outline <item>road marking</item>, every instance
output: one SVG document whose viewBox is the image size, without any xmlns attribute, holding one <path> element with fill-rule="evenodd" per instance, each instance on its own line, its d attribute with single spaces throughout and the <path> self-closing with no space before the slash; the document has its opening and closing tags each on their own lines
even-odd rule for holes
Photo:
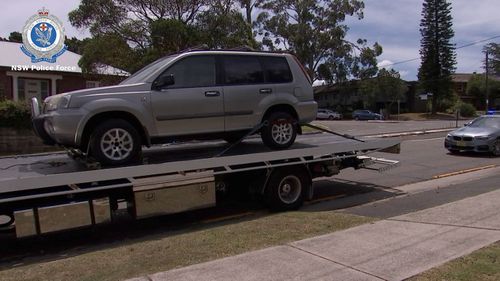
<svg viewBox="0 0 500 281">
<path fill-rule="evenodd" d="M 444 174 L 438 175 L 436 175 L 431 178 L 436 179 L 453 176 L 466 173 L 473 172 L 486 169 L 493 168 L 497 166 L 496 164 L 492 164 L 490 165 L 484 166 L 468 169 L 458 171 Z"/>
</svg>

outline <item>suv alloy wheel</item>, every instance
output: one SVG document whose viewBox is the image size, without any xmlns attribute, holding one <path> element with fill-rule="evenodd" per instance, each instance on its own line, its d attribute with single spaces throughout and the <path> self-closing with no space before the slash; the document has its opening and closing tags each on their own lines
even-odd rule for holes
<svg viewBox="0 0 500 281">
<path fill-rule="evenodd" d="M 271 114 L 267 120 L 268 121 L 268 125 L 262 128 L 261 137 L 264 143 L 269 147 L 273 149 L 285 149 L 289 147 L 294 143 L 297 133 L 297 126 L 296 121 L 290 114 L 283 112 L 276 112 Z"/>
<path fill-rule="evenodd" d="M 92 134 L 90 142 L 91 155 L 102 164 L 113 166 L 125 164 L 137 160 L 141 149 L 140 137 L 138 132 L 131 124 L 124 120 L 120 119 L 110 119 L 98 125 Z"/>
</svg>

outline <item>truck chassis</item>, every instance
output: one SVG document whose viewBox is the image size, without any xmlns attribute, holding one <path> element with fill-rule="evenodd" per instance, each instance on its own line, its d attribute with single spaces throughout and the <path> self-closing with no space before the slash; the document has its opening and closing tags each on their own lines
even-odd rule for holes
<svg viewBox="0 0 500 281">
<path fill-rule="evenodd" d="M 239 145 L 228 156 L 212 153 L 218 157 L 208 157 L 212 151 L 225 147 L 217 143 L 174 144 L 164 148 L 154 149 L 148 154 L 164 153 L 177 156 L 167 160 L 134 166 L 89 170 L 87 166 L 76 164 L 65 155 L 53 155 L 8 159 L 0 159 L 0 184 L 0 217 L 4 218 L 0 223 L 0 228 L 14 230 L 18 238 L 111 222 L 116 212 L 125 208 L 131 216 L 138 219 L 152 216 L 170 214 L 215 206 L 217 193 L 233 188 L 246 188 L 250 193 L 260 195 L 269 208 L 276 211 L 299 209 L 304 200 L 311 199 L 313 195 L 312 180 L 319 177 L 330 177 L 337 174 L 343 169 L 351 167 L 356 169 L 365 168 L 384 170 L 397 164 L 397 161 L 370 157 L 369 154 L 377 151 L 399 153 L 400 139 L 359 139 L 323 135 L 313 141 L 304 139 L 296 143 L 290 150 L 272 151 L 250 140 Z M 35 165 L 45 166 L 36 170 Z"/>
</svg>

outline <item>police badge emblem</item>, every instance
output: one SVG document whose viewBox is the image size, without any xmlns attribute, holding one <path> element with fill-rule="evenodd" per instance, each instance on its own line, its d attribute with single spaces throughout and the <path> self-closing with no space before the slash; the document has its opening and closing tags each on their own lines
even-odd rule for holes
<svg viewBox="0 0 500 281">
<path fill-rule="evenodd" d="M 65 40 L 64 29 L 60 20 L 56 17 L 52 15 L 49 15 L 49 11 L 43 8 L 37 12 L 39 13 L 30 17 L 24 26 L 22 35 L 23 43 L 21 49 L 25 54 L 31 58 L 31 62 L 34 63 L 45 61 L 51 63 L 55 63 L 57 58 L 65 52 L 67 48 L 64 42 Z"/>
</svg>

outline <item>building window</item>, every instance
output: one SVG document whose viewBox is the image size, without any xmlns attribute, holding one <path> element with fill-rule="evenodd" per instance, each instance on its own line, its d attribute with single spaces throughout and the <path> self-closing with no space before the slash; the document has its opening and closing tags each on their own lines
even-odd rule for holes
<svg viewBox="0 0 500 281">
<path fill-rule="evenodd" d="M 41 100 L 45 100 L 45 98 L 47 98 L 49 94 L 49 85 L 48 81 L 44 80 L 42 80 L 41 82 L 40 80 L 41 92 Z"/>
<path fill-rule="evenodd" d="M 25 100 L 25 79 L 19 78 L 18 81 L 18 100 Z"/>
<path fill-rule="evenodd" d="M 49 82 L 46 80 L 36 79 L 22 78 L 18 78 L 18 101 L 28 101 L 34 97 L 42 101 L 49 95 Z"/>
<path fill-rule="evenodd" d="M 5 89 L 6 88 L 4 83 L 0 83 L 0 100 L 4 99 L 6 98 L 6 94 Z"/>
<path fill-rule="evenodd" d="M 89 88 L 94 88 L 99 87 L 99 83 L 100 85 L 99 81 L 86 81 L 86 86 L 87 90 Z"/>
</svg>

